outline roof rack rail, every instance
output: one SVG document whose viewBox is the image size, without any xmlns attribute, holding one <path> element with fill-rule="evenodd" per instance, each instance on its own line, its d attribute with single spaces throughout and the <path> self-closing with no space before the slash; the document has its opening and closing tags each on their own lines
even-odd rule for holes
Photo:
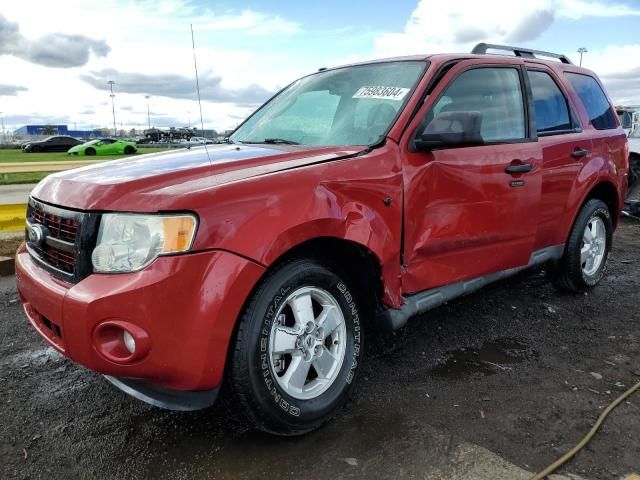
<svg viewBox="0 0 640 480">
<path fill-rule="evenodd" d="M 543 51 L 511 46 L 482 43 L 478 43 L 473 49 L 471 53 L 474 54 L 486 54 L 489 49 L 513 52 L 514 55 L 518 57 L 533 58 L 538 58 L 537 56 L 559 59 L 564 64 L 572 64 L 571 60 L 565 55 Z"/>
</svg>

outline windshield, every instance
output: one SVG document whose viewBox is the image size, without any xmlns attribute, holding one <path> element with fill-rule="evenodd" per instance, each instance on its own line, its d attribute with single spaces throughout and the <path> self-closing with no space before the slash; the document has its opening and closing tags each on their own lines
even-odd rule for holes
<svg viewBox="0 0 640 480">
<path fill-rule="evenodd" d="M 231 141 L 242 143 L 281 143 L 317 146 L 356 145 L 369 145 L 377 143 L 386 133 L 409 98 L 426 65 L 420 61 L 400 61 L 347 67 L 318 73 L 298 80 L 285 89 L 251 116 L 231 137 Z"/>
</svg>

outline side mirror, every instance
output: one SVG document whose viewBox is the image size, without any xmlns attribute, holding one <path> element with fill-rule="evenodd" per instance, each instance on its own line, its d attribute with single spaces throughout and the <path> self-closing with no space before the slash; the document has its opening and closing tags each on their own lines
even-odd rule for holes
<svg viewBox="0 0 640 480">
<path fill-rule="evenodd" d="M 416 151 L 428 151 L 439 148 L 478 145 L 484 144 L 481 133 L 482 114 L 477 111 L 459 111 L 457 112 L 444 112 L 437 114 L 433 120 L 429 122 L 422 134 L 418 136 L 414 141 Z"/>
</svg>

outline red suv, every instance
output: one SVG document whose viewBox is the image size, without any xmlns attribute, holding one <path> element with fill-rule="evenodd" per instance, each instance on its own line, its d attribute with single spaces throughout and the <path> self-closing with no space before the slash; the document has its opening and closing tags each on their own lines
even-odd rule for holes
<svg viewBox="0 0 640 480">
<path fill-rule="evenodd" d="M 302 434 L 329 420 L 344 401 L 363 360 L 363 338 L 375 323 L 396 330 L 414 315 L 528 267 L 545 264 L 556 286 L 575 292 L 591 288 L 601 281 L 627 184 L 628 158 L 626 137 L 596 74 L 574 65 L 563 55 L 480 43 L 471 54 L 402 57 L 322 70 L 291 83 L 252 115 L 230 136 L 229 143 L 119 160 L 51 175 L 33 190 L 27 213 L 27 237 L 16 258 L 16 277 L 25 312 L 33 326 L 52 346 L 78 363 L 103 374 L 120 389 L 154 405 L 182 411 L 211 406 L 221 387 L 255 427 L 278 434 Z M 489 50 L 507 50 L 510 55 L 488 55 Z"/>
</svg>

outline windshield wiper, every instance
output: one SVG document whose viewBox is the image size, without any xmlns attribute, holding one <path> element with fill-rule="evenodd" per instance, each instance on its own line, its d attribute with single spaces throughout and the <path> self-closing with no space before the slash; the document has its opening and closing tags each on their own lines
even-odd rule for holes
<svg viewBox="0 0 640 480">
<path fill-rule="evenodd" d="M 264 143 L 269 144 L 278 144 L 297 145 L 301 145 L 299 144 L 301 143 L 290 140 L 281 138 L 266 138 L 265 140 L 264 138 Z"/>
<path fill-rule="evenodd" d="M 290 140 L 282 138 L 267 138 L 261 141 L 242 141 L 239 143 L 248 144 L 278 144 L 297 145 L 301 145 L 299 144 L 301 143 Z"/>
<path fill-rule="evenodd" d="M 266 138 L 262 141 L 254 140 L 243 140 L 237 142 L 247 145 L 261 145 L 267 143 L 273 145 L 303 145 L 299 142 L 295 142 L 292 140 L 288 140 L 285 138 Z"/>
</svg>

